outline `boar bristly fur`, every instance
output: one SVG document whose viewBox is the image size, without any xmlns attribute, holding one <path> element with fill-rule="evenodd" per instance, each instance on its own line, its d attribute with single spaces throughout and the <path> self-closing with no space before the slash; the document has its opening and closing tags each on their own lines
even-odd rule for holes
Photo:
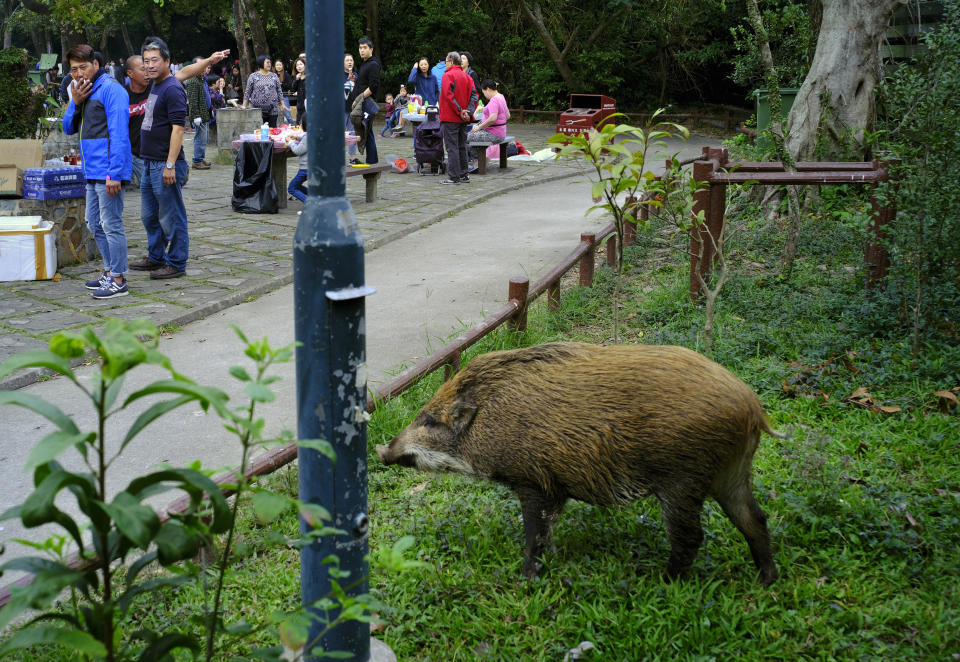
<svg viewBox="0 0 960 662">
<path fill-rule="evenodd" d="M 702 541 L 701 514 L 704 498 L 712 496 L 746 539 L 764 584 L 777 579 L 765 516 L 752 494 L 751 465 L 762 431 L 774 435 L 756 393 L 725 368 L 690 350 L 672 346 L 599 346 L 575 343 L 561 343 L 479 355 L 438 390 L 413 421 L 388 444 L 376 448 L 383 463 L 414 467 L 424 471 L 453 472 L 487 478 L 509 486 L 520 500 L 526 537 L 525 575 L 536 576 L 553 527 L 568 497 L 599 505 L 622 505 L 651 494 L 659 500 L 671 548 L 667 571 L 671 579 L 688 571 Z"/>
</svg>

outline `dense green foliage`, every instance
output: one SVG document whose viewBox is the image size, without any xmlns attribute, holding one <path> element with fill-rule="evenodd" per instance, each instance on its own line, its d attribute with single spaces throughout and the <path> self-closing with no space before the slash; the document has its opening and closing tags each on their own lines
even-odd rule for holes
<svg viewBox="0 0 960 662">
<path fill-rule="evenodd" d="M 818 24 L 812 24 L 811 4 L 818 4 L 807 0 L 776 0 L 763 3 L 762 18 L 767 34 L 777 70 L 777 77 L 783 87 L 799 88 L 809 68 L 817 38 Z M 756 45 L 756 37 L 752 28 L 746 23 L 741 23 L 730 29 L 737 52 L 731 58 L 734 68 L 732 80 L 747 87 L 754 86 L 766 76 Z"/>
<path fill-rule="evenodd" d="M 36 134 L 39 120 L 44 114 L 45 93 L 31 91 L 27 77 L 27 52 L 21 48 L 11 47 L 0 51 L 0 138 L 33 138 Z"/>
<path fill-rule="evenodd" d="M 915 348 L 925 342 L 957 344 L 960 340 L 960 183 L 956 180 L 960 169 L 960 112 L 957 102 L 960 97 L 960 1 L 946 0 L 944 4 L 944 17 L 939 29 L 926 36 L 927 53 L 916 62 L 899 68 L 886 82 L 882 90 L 883 121 L 878 136 L 879 146 L 903 161 L 894 171 L 897 183 L 888 193 L 896 202 L 899 212 L 891 230 L 890 241 L 893 263 L 889 289 L 874 304 L 875 313 L 897 321 L 892 327 L 895 333 L 904 328 L 913 330 Z"/>
<path fill-rule="evenodd" d="M 83 430 L 54 403 L 22 391 L 0 391 L 0 405 L 17 405 L 46 419 L 57 428 L 35 443 L 24 469 L 34 472 L 34 489 L 21 503 L 0 514 L 0 520 L 19 519 L 25 528 L 55 526 L 56 532 L 43 542 L 13 540 L 31 548 L 37 554 L 4 560 L 0 572 L 19 571 L 35 575 L 25 586 L 11 585 L 9 602 L 0 610 L 0 629 L 20 619 L 31 619 L 0 641 L 0 658 L 26 650 L 27 658 L 102 659 L 112 662 L 128 660 L 169 660 L 174 651 L 207 661 L 224 659 L 223 649 L 233 647 L 262 660 L 290 659 L 284 652 L 311 651 L 325 633 L 347 621 L 370 622 L 371 595 L 353 590 L 365 580 L 341 569 L 335 554 L 327 558 L 331 592 L 312 604 L 269 613 L 270 634 L 258 633 L 222 599 L 228 570 L 242 548 L 236 536 L 238 508 L 247 500 L 255 520 L 265 526 L 288 511 L 310 523 L 305 529 L 272 540 L 287 549 L 302 549 L 322 536 L 345 534 L 322 523 L 332 518 L 326 508 L 256 486 L 245 477 L 251 451 L 293 438 L 287 430 L 277 439 L 264 438 L 265 420 L 258 415 L 257 405 L 274 400 L 272 366 L 293 358 L 293 345 L 273 350 L 266 340 L 251 342 L 236 328 L 253 369 L 236 364 L 229 374 L 243 384 L 248 401 L 234 408 L 228 404 L 229 396 L 218 388 L 199 385 L 175 370 L 158 348 L 159 330 L 147 320 L 123 321 L 111 318 L 99 334 L 91 328 L 54 335 L 47 350 L 27 350 L 0 363 L 0 377 L 26 367 L 46 368 L 67 379 L 88 398 L 95 414 L 95 430 Z M 146 427 L 188 403 L 214 410 L 241 446 L 240 463 L 230 487 L 237 495 L 231 505 L 199 463 L 187 468 L 168 467 L 134 477 L 123 490 L 106 490 L 112 464 Z M 108 420 L 129 408 L 142 407 L 117 449 L 107 445 Z M 170 373 L 120 399 L 127 375 L 147 365 Z M 170 493 L 186 495 L 188 503 L 162 520 L 148 499 Z M 165 612 L 159 598 L 168 588 L 192 597 L 189 609 Z M 89 377 L 76 375 L 69 360 L 94 355 L 100 369 Z M 335 461 L 330 442 L 300 439 L 300 452 L 319 453 Z M 385 557 L 383 566 L 397 570 L 418 565 L 403 560 L 404 545 Z M 77 472 L 59 461 L 72 448 L 78 452 L 84 466 Z M 70 499 L 83 516 L 75 518 L 63 507 Z M 139 612 L 144 607 L 159 618 L 145 624 Z M 143 408 L 142 398 L 172 396 Z M 254 635 L 265 642 L 261 649 L 249 644 Z M 76 552 L 77 564 L 68 559 L 70 551 Z"/>
<path fill-rule="evenodd" d="M 744 105 L 752 82 L 744 78 L 732 86 L 730 57 L 735 53 L 729 31 L 744 21 L 743 1 L 695 2 L 612 0 L 584 3 L 571 0 L 512 0 L 508 3 L 480 0 L 466 4 L 452 0 L 388 0 L 377 3 L 376 52 L 384 64 L 384 92 L 405 83 L 415 59 L 424 54 L 435 64 L 451 49 L 471 51 L 472 65 L 482 78 L 491 77 L 501 82 L 510 105 L 542 109 L 565 109 L 570 92 L 604 93 L 616 98 L 621 110 L 651 110 L 669 103 L 715 102 Z M 189 0 L 110 0 L 109 11 L 98 11 L 83 35 L 73 35 L 98 46 L 106 32 L 104 55 L 109 60 L 128 56 L 121 30 L 124 26 L 135 49 L 149 33 L 166 37 L 176 62 L 220 48 L 236 49 L 232 32 L 234 3 L 230 0 L 213 0 L 198 4 Z M 295 0 L 250 0 L 262 22 L 271 56 L 289 61 L 304 49 L 303 2 Z M 344 0 L 346 50 L 356 53 L 356 40 L 369 32 L 366 0 Z M 544 26 L 570 69 L 573 83 L 563 79 L 544 41 L 523 10 L 523 4 L 540 12 Z M 45 29 L 55 34 L 63 30 L 55 17 L 41 17 L 46 27 L 40 28 L 35 21 L 15 20 L 14 39 L 20 45 L 34 45 L 31 36 Z"/>
</svg>

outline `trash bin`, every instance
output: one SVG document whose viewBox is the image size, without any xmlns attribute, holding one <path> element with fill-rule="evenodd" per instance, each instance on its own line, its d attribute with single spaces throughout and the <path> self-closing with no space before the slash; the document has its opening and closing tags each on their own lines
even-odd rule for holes
<svg viewBox="0 0 960 662">
<path fill-rule="evenodd" d="M 233 210 L 242 213 L 277 213 L 279 208 L 279 197 L 273 178 L 273 141 L 262 142 L 246 141 L 241 143 L 235 162 L 232 203 Z"/>
<path fill-rule="evenodd" d="M 598 94 L 570 94 L 569 107 L 560 116 L 556 129 L 557 133 L 561 133 L 573 135 L 582 133 L 586 133 L 600 125 L 609 115 L 616 113 L 616 100 L 610 97 Z"/>
<path fill-rule="evenodd" d="M 756 98 L 757 131 L 761 132 L 768 129 L 770 125 L 772 117 L 768 90 L 762 88 L 755 90 L 752 95 Z M 798 92 L 800 88 L 779 88 L 781 103 L 781 109 L 784 123 L 787 120 Z"/>
</svg>

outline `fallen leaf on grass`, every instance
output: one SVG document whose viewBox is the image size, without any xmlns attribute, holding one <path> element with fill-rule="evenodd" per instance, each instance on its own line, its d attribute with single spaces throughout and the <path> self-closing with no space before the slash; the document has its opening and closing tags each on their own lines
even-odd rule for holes
<svg viewBox="0 0 960 662">
<path fill-rule="evenodd" d="M 956 394 L 949 390 L 942 390 L 933 393 L 938 397 L 940 411 L 945 414 L 950 412 L 950 410 L 958 405 L 958 398 Z"/>
<path fill-rule="evenodd" d="M 866 387 L 859 387 L 843 401 L 860 406 L 875 412 L 894 413 L 902 411 L 901 407 L 891 406 L 877 405 L 873 397 L 868 391 Z"/>
<path fill-rule="evenodd" d="M 919 527 L 919 523 L 915 519 L 908 511 L 904 511 L 904 514 L 908 522 L 912 527 L 917 528 Z"/>
<path fill-rule="evenodd" d="M 595 645 L 591 642 L 587 641 L 583 641 L 575 647 L 569 650 L 563 658 L 564 662 L 583 659 L 586 652 L 595 648 Z"/>
<path fill-rule="evenodd" d="M 426 481 L 414 487 L 409 490 L 408 494 L 412 495 L 421 492 L 426 489 L 430 481 Z"/>
<path fill-rule="evenodd" d="M 939 496 L 949 496 L 956 497 L 960 498 L 960 492 L 950 492 L 946 490 L 940 488 L 936 488 L 935 493 Z"/>
</svg>

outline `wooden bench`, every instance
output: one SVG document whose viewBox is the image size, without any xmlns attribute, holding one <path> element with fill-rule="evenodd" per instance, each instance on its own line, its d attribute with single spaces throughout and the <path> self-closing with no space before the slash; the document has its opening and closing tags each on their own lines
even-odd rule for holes
<svg viewBox="0 0 960 662">
<path fill-rule="evenodd" d="M 477 157 L 478 161 L 478 165 L 477 174 L 482 175 L 486 174 L 487 159 L 486 152 L 487 147 L 494 145 L 500 145 L 499 156 L 499 164 L 501 169 L 507 169 L 507 144 L 515 140 L 515 136 L 507 136 L 495 142 L 489 141 L 477 141 L 469 143 L 470 148 L 479 148 Z"/>
<path fill-rule="evenodd" d="M 363 176 L 366 184 L 365 201 L 369 203 L 374 202 L 377 198 L 378 182 L 382 173 L 392 170 L 392 164 L 384 165 L 372 165 L 362 168 L 356 168 L 349 165 L 346 168 L 346 177 L 359 176 Z"/>
</svg>

